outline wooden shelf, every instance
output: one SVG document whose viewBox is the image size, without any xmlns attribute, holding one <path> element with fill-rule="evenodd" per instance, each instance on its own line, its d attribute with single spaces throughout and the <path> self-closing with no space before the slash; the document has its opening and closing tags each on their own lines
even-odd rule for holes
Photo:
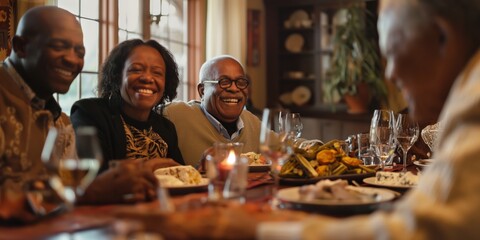
<svg viewBox="0 0 480 240">
<path fill-rule="evenodd" d="M 348 114 L 345 105 L 340 103 L 333 106 L 325 102 L 322 90 L 321 90 L 326 77 L 331 58 L 333 54 L 331 43 L 334 29 L 334 16 L 338 10 L 352 2 L 352 0 L 268 0 L 264 0 L 266 16 L 267 68 L 267 103 L 267 107 L 282 105 L 307 116 L 332 119 L 351 119 L 355 121 L 370 121 L 370 113 L 365 116 Z M 309 88 L 311 92 L 311 98 L 306 105 L 301 107 L 282 103 L 279 98 L 292 91 L 299 86 L 304 86 Z M 295 33 L 302 35 L 304 43 L 300 52 L 289 52 L 284 45 L 288 36 Z M 292 17 L 300 12 L 303 17 L 308 16 L 307 21 L 311 21 L 311 27 L 303 28 L 285 27 L 285 22 L 292 21 Z M 287 76 L 294 72 L 302 72 L 304 77 L 292 78 Z"/>
</svg>

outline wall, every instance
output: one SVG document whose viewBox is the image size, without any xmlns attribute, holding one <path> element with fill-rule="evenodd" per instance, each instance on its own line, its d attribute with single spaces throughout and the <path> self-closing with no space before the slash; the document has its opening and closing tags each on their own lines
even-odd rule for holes
<svg viewBox="0 0 480 240">
<path fill-rule="evenodd" d="M 350 135 L 360 133 L 368 132 L 370 125 L 368 122 L 346 121 L 312 118 L 301 118 L 304 125 L 304 130 L 302 133 L 302 138 L 311 139 L 319 139 L 325 142 L 334 139 L 346 139 Z"/>
<path fill-rule="evenodd" d="M 14 34 L 16 13 L 15 12 L 16 8 L 15 7 L 16 1 L 12 0 L 0 0 L 0 61 L 2 61 L 8 56 L 11 46 L 10 41 Z"/>
<path fill-rule="evenodd" d="M 11 46 L 11 40 L 15 33 L 16 27 L 21 16 L 30 8 L 47 4 L 51 3 L 54 0 L 0 0 L 0 61 L 2 61 L 8 56 Z"/>
<path fill-rule="evenodd" d="M 260 35 L 259 33 L 260 40 L 260 51 L 259 55 L 260 59 L 260 62 L 258 66 L 245 66 L 248 74 L 252 80 L 251 98 L 253 102 L 255 107 L 262 109 L 266 106 L 266 96 L 265 92 L 267 91 L 266 86 L 266 63 L 267 55 L 266 57 L 265 34 L 265 15 L 264 8 L 262 0 L 247 0 L 247 8 L 250 9 L 260 10 Z"/>
</svg>

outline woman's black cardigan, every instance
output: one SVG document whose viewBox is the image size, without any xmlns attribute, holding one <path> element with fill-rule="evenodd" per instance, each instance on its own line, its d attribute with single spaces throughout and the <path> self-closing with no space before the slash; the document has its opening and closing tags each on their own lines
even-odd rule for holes
<svg viewBox="0 0 480 240">
<path fill-rule="evenodd" d="M 103 163 L 100 171 L 107 169 L 110 160 L 120 160 L 126 158 L 126 135 L 121 118 L 121 112 L 120 108 L 121 100 L 108 99 L 104 98 L 89 98 L 87 99 L 82 99 L 74 103 L 71 109 L 71 120 L 74 128 L 76 129 L 81 126 L 93 126 L 97 128 L 99 139 L 103 153 Z M 171 158 L 184 166 L 184 161 L 178 146 L 178 140 L 176 130 L 174 124 L 164 117 L 151 110 L 150 116 L 148 120 L 154 131 L 158 133 L 168 145 L 167 158 Z"/>
</svg>

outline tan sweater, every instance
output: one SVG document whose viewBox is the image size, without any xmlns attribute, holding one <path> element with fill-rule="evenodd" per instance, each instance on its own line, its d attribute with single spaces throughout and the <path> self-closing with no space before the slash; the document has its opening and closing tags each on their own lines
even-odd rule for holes
<svg viewBox="0 0 480 240">
<path fill-rule="evenodd" d="M 214 126 L 210 123 L 202 110 L 198 101 L 189 101 L 188 103 L 184 102 L 173 102 L 167 105 L 164 111 L 164 115 L 175 124 L 177 132 L 180 150 L 186 164 L 196 166 L 198 165 L 203 154 L 206 149 L 212 146 L 214 142 L 232 142 L 219 133 Z M 243 152 L 259 152 L 259 148 L 260 120 L 249 111 L 244 110 L 240 117 L 244 123 L 244 128 L 236 138 L 232 140 L 234 142 L 240 142 L 244 143 Z"/>
<path fill-rule="evenodd" d="M 260 225 L 257 239 L 397 239 L 427 239 L 479 239 L 480 210 L 480 95 L 480 49 L 470 61 L 453 85 L 440 117 L 443 129 L 439 137 L 436 150 L 434 149 L 433 163 L 423 170 L 418 186 L 410 190 L 406 195 L 396 202 L 392 212 L 385 212 L 379 211 L 370 215 L 338 220 L 326 219 L 320 216 L 311 218 L 301 223 L 284 222 L 280 223 L 265 223 Z"/>
</svg>

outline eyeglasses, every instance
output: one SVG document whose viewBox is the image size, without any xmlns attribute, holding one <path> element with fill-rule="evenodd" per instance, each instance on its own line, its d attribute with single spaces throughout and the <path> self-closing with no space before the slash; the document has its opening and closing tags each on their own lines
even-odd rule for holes
<svg viewBox="0 0 480 240">
<path fill-rule="evenodd" d="M 217 80 L 206 80 L 202 82 L 205 83 L 211 83 L 218 84 L 222 89 L 226 89 L 232 86 L 232 84 L 234 81 L 237 88 L 242 90 L 247 88 L 249 84 L 249 80 L 248 80 L 245 78 L 241 77 L 234 80 L 227 77 L 222 77 Z"/>
</svg>

